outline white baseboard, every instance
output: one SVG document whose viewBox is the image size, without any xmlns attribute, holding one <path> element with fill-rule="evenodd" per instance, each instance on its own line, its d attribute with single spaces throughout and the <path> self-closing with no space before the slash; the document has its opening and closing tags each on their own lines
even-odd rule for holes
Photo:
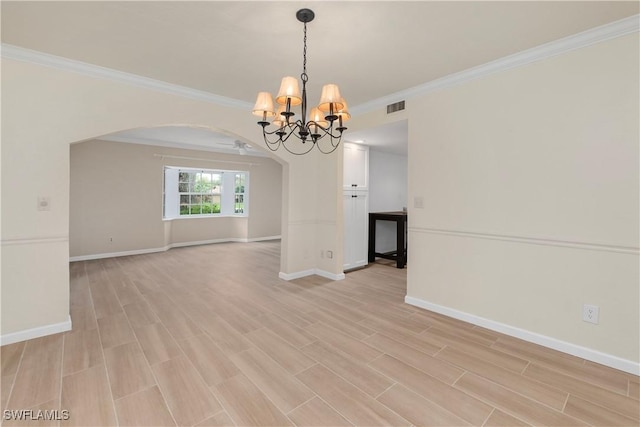
<svg viewBox="0 0 640 427">
<path fill-rule="evenodd" d="M 315 274 L 335 281 L 344 280 L 345 278 L 345 274 L 343 273 L 336 274 L 332 273 L 322 270 L 318 269 L 315 269 Z"/>
<path fill-rule="evenodd" d="M 29 329 L 12 333 L 6 334 L 0 336 L 0 345 L 5 345 L 28 340 L 54 334 L 68 331 L 72 329 L 72 324 L 70 316 L 67 320 L 63 322 L 43 326 Z"/>
<path fill-rule="evenodd" d="M 69 261 L 71 262 L 92 260 L 117 257 L 155 253 L 169 251 L 167 250 L 174 248 L 221 243 L 229 243 L 233 242 L 242 243 L 247 243 L 274 240 L 279 240 L 282 236 L 266 236 L 268 237 L 248 238 L 231 238 L 184 242 L 176 243 L 172 243 L 164 247 L 143 249 L 127 251 L 116 252 L 95 254 L 70 257 Z"/>
<path fill-rule="evenodd" d="M 579 357 L 588 360 L 636 375 L 640 375 L 640 363 L 625 359 L 612 355 L 536 333 L 488 319 L 478 316 L 409 296 L 405 296 L 405 303 L 422 308 L 498 332 L 546 347 Z"/>
<path fill-rule="evenodd" d="M 164 247 L 160 248 L 152 248 L 136 250 L 116 252 L 94 254 L 70 257 L 69 261 L 71 262 L 92 260 L 108 258 L 127 256 L 148 254 L 153 253 L 163 252 L 169 249 L 168 247 Z"/>
<path fill-rule="evenodd" d="M 336 274 L 328 272 L 323 270 L 317 269 L 310 269 L 306 270 L 292 273 L 279 272 L 279 278 L 288 281 L 312 275 L 318 275 L 336 281 L 345 279 L 344 273 Z"/>
</svg>

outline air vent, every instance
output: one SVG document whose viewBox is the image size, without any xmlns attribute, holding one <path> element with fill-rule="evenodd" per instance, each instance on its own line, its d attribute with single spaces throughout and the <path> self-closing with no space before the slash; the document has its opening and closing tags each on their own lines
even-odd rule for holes
<svg viewBox="0 0 640 427">
<path fill-rule="evenodd" d="M 387 105 L 387 114 L 390 114 L 395 112 L 400 111 L 405 109 L 405 101 L 402 101 Z"/>
</svg>

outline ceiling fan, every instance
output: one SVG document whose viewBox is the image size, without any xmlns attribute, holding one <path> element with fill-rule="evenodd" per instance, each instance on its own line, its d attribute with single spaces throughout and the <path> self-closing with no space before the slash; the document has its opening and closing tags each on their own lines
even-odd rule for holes
<svg viewBox="0 0 640 427">
<path fill-rule="evenodd" d="M 245 155 L 250 151 L 254 149 L 248 144 L 244 142 L 238 140 L 234 140 L 233 144 L 227 143 L 223 143 L 219 145 L 222 145 L 229 146 L 233 148 L 238 150 L 238 154 L 243 155 Z"/>
</svg>

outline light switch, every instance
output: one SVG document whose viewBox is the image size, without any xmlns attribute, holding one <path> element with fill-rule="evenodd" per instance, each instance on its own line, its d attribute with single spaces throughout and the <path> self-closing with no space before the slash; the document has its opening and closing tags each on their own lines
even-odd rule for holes
<svg viewBox="0 0 640 427">
<path fill-rule="evenodd" d="M 414 197 L 414 208 L 421 209 L 425 208 L 424 207 L 423 197 Z"/>
</svg>

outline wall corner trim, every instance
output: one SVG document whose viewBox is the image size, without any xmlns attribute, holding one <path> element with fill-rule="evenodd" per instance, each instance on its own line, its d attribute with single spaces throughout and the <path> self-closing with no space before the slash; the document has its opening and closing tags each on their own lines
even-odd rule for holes
<svg viewBox="0 0 640 427">
<path fill-rule="evenodd" d="M 62 322 L 43 326 L 6 334 L 0 336 L 0 345 L 3 346 L 5 345 L 55 334 L 72 330 L 72 323 L 70 315 L 67 320 Z"/>
<path fill-rule="evenodd" d="M 284 280 L 289 281 L 296 279 L 313 275 L 317 275 L 323 277 L 336 281 L 345 279 L 344 273 L 336 274 L 332 273 L 319 269 L 307 269 L 309 270 L 298 271 L 300 272 L 289 273 L 279 272 L 279 278 Z"/>
<path fill-rule="evenodd" d="M 476 325 L 533 343 L 569 354 L 607 366 L 636 375 L 640 375 L 640 363 L 567 342 L 488 319 L 468 313 L 417 298 L 411 297 L 407 295 L 404 300 L 408 304 Z"/>
</svg>

